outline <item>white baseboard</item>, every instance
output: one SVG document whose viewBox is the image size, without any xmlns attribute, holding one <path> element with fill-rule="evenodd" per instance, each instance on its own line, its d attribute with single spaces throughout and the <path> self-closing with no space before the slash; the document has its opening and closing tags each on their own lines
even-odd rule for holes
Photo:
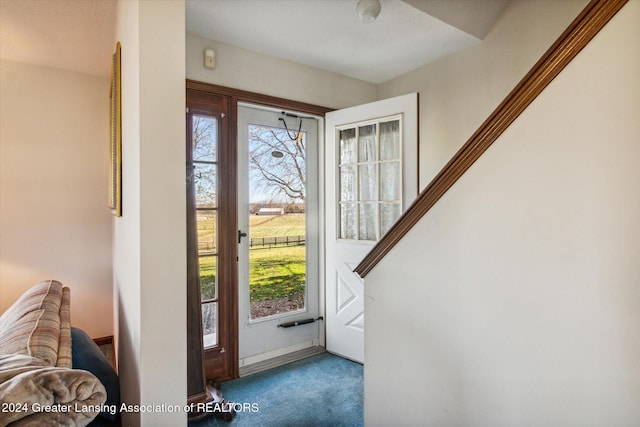
<svg viewBox="0 0 640 427">
<path fill-rule="evenodd" d="M 324 347 L 320 346 L 313 342 L 308 342 L 276 351 L 262 354 L 241 360 L 239 371 L 240 377 L 244 377 L 249 375 L 306 358 L 326 351 Z"/>
</svg>

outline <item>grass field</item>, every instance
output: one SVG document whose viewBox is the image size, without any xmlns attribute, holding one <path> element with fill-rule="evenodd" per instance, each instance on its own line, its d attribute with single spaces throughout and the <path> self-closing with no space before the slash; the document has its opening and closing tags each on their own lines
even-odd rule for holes
<svg viewBox="0 0 640 427">
<path fill-rule="evenodd" d="M 289 214 L 276 216 L 262 216 L 254 215 L 250 216 L 250 221 L 251 237 L 255 238 L 279 236 L 284 236 L 305 235 L 305 214 L 301 213 L 293 213 Z"/>
<path fill-rule="evenodd" d="M 305 256 L 306 246 L 284 246 L 269 249 L 259 248 L 250 250 L 250 284 L 251 302 L 264 301 L 288 297 L 297 292 L 304 290 L 306 279 Z M 251 238 L 267 237 L 305 235 L 305 214 L 287 214 L 278 216 L 250 216 Z M 217 257 L 206 257 L 199 258 L 202 295 L 202 299 L 214 298 L 215 293 L 214 289 Z M 201 227 L 199 223 L 199 229 L 213 230 L 212 225 Z"/>
<path fill-rule="evenodd" d="M 290 296 L 295 293 L 304 290 L 306 281 L 305 262 L 305 246 L 294 246 L 254 250 L 250 251 L 250 284 L 251 302 L 271 300 Z"/>
</svg>

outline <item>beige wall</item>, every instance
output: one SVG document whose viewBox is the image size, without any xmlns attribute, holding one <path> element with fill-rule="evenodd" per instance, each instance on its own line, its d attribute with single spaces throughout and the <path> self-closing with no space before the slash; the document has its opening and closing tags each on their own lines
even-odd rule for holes
<svg viewBox="0 0 640 427">
<path fill-rule="evenodd" d="M 420 92 L 420 185 L 423 189 L 532 67 L 588 2 L 584 0 L 514 0 L 505 10 L 489 33 L 481 43 L 381 85 L 379 91 L 380 99 L 412 92 Z"/>
<path fill-rule="evenodd" d="M 333 108 L 343 108 L 377 100 L 377 85 L 352 78 L 260 54 L 219 42 L 206 39 L 194 34 L 187 34 L 187 78 L 198 81 L 210 83 Z M 216 52 L 217 66 L 214 70 L 205 69 L 203 65 L 203 53 L 205 48 L 214 48 Z"/>
<path fill-rule="evenodd" d="M 536 425 L 640 425 L 640 317 L 639 304 L 640 250 L 640 143 L 640 50 L 630 48 L 640 41 L 640 2 L 631 0 L 468 172 L 366 278 L 365 422 L 369 425 L 489 425 L 493 426 Z"/>
<path fill-rule="evenodd" d="M 71 307 L 72 325 L 82 328 L 93 337 L 113 335 L 113 308 L 111 260 L 111 215 L 107 206 L 109 91 L 108 79 L 2 60 L 0 68 L 1 102 L 0 109 L 0 312 L 4 311 L 27 289 L 39 281 L 54 278 L 71 287 Z"/>
<path fill-rule="evenodd" d="M 120 0 L 118 6 L 117 37 L 122 45 L 123 216 L 114 220 L 114 277 L 118 303 L 119 359 L 122 399 L 129 404 L 160 404 L 185 406 L 186 402 L 186 252 L 185 97 L 184 82 L 185 32 L 184 1 L 140 1 Z M 177 412 L 160 411 L 124 414 L 124 425 L 187 425 L 186 413 L 182 410 Z"/>
</svg>

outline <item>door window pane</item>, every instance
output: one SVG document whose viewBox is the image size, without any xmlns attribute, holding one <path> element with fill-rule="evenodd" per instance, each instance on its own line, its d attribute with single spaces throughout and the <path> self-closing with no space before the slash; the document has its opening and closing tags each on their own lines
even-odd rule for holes
<svg viewBox="0 0 640 427">
<path fill-rule="evenodd" d="M 377 160 L 376 128 L 376 124 L 372 125 L 362 126 L 359 129 L 359 139 L 358 143 L 359 149 L 359 155 L 358 162 L 369 162 Z"/>
<path fill-rule="evenodd" d="M 217 141 L 217 119 L 214 117 L 197 115 L 193 115 L 193 161 L 216 161 Z"/>
<path fill-rule="evenodd" d="M 357 239 L 356 226 L 356 204 L 340 204 L 340 239 Z"/>
<path fill-rule="evenodd" d="M 356 148 L 355 129 L 348 129 L 346 130 L 340 131 L 339 135 L 340 145 L 340 163 L 343 164 L 356 163 Z"/>
<path fill-rule="evenodd" d="M 342 166 L 340 169 L 340 201 L 355 201 L 356 197 L 356 172 L 355 174 L 356 166 Z"/>
<path fill-rule="evenodd" d="M 217 253 L 217 210 L 199 210 L 196 212 L 197 230 L 198 252 L 199 255 L 209 255 Z"/>
<path fill-rule="evenodd" d="M 400 189 L 401 185 L 400 166 L 399 162 L 380 163 L 380 200 L 387 201 L 394 201 L 400 199 Z"/>
<path fill-rule="evenodd" d="M 249 299 L 251 320 L 289 313 L 305 308 L 307 274 L 306 263 L 306 133 L 299 134 L 290 129 L 250 124 L 248 128 L 248 137 L 249 205 L 248 225 L 249 251 Z"/>
<path fill-rule="evenodd" d="M 217 256 L 212 255 L 212 256 L 199 257 L 199 269 L 200 277 L 201 299 L 203 301 L 208 300 L 217 299 L 217 288 L 216 284 L 217 272 Z"/>
<path fill-rule="evenodd" d="M 400 145 L 399 120 L 394 120 L 388 122 L 380 123 L 380 156 L 381 160 L 394 160 L 400 158 Z"/>
<path fill-rule="evenodd" d="M 217 327 L 218 323 L 217 310 L 217 302 L 211 302 L 202 304 L 202 314 L 203 330 L 204 346 L 205 348 L 212 347 L 216 346 L 218 344 Z"/>
<path fill-rule="evenodd" d="M 373 203 L 368 203 L 364 204 L 360 204 L 360 214 L 359 218 L 360 222 L 360 240 L 369 240 L 373 241 L 377 240 L 376 226 L 377 222 L 376 208 L 377 204 Z"/>
<path fill-rule="evenodd" d="M 214 208 L 217 204 L 217 166 L 214 164 L 200 163 L 196 162 L 194 173 L 196 192 L 196 208 Z"/>
<path fill-rule="evenodd" d="M 400 115 L 388 118 L 384 118 L 375 123 L 368 122 L 339 129 L 340 138 L 338 147 L 340 163 L 338 167 L 339 193 L 338 197 L 340 219 L 338 233 L 339 239 L 366 240 L 374 241 L 380 238 L 381 234 L 387 231 L 400 215 L 402 203 L 401 148 L 402 137 L 400 127 Z"/>
<path fill-rule="evenodd" d="M 360 166 L 359 169 L 360 174 L 359 179 L 359 185 L 360 189 L 359 200 L 372 201 L 377 200 L 376 191 L 377 182 L 376 165 L 374 164 L 366 164 Z"/>
</svg>

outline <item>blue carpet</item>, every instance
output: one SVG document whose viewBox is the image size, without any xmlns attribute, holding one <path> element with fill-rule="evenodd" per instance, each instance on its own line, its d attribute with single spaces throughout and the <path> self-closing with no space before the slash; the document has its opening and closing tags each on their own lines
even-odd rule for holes
<svg viewBox="0 0 640 427">
<path fill-rule="evenodd" d="M 244 404 L 247 409 L 238 413 L 230 423 L 213 417 L 197 422 L 189 422 L 190 427 L 234 426 L 269 427 L 275 426 L 280 427 L 294 426 L 301 427 L 312 427 L 334 426 L 355 427 L 364 425 L 363 400 L 363 365 L 326 353 L 222 384 L 223 398 L 237 404 Z"/>
</svg>

